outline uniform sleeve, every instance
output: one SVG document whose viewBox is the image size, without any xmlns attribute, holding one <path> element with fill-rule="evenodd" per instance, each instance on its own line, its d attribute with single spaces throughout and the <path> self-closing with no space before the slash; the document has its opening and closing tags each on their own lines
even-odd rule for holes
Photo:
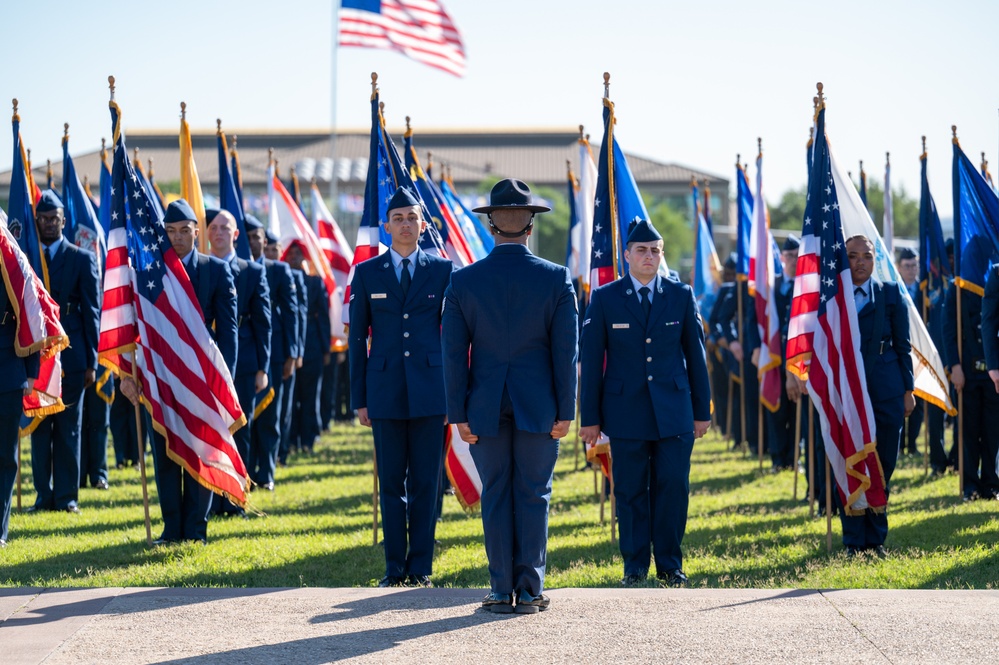
<svg viewBox="0 0 999 665">
<path fill-rule="evenodd" d="M 558 300 L 553 316 L 551 327 L 551 344 L 554 382 L 557 412 L 555 420 L 570 421 L 575 419 L 578 373 L 577 365 L 578 315 L 576 298 L 568 269 L 563 269 L 564 281 L 560 289 Z"/>
<path fill-rule="evenodd" d="M 603 425 L 601 409 L 604 361 L 607 339 L 603 308 L 603 291 L 596 290 L 591 293 L 590 302 L 584 314 L 580 347 L 580 413 L 582 426 Z"/>
<path fill-rule="evenodd" d="M 999 272 L 994 266 L 989 272 L 985 288 L 982 306 L 982 338 L 987 369 L 999 369 Z"/>
<path fill-rule="evenodd" d="M 371 320 L 366 286 L 364 280 L 364 271 L 358 267 L 350 284 L 348 350 L 351 396 L 351 408 L 355 410 L 366 407 L 366 367 L 368 356 L 367 338 Z"/>
<path fill-rule="evenodd" d="M 100 279 L 95 255 L 87 251 L 80 254 L 87 262 L 85 268 L 81 273 L 83 277 L 80 287 L 81 295 L 81 310 L 85 340 L 85 356 L 88 368 L 96 370 L 98 366 L 98 354 L 101 307 L 101 295 Z"/>
<path fill-rule="evenodd" d="M 287 355 L 281 359 L 282 364 L 288 358 L 299 356 L 299 310 L 298 291 L 290 267 L 285 264 L 280 264 L 280 280 L 286 294 L 286 306 L 283 311 L 283 320 L 284 350 Z"/>
<path fill-rule="evenodd" d="M 908 311 L 908 306 L 903 295 L 896 288 L 891 320 L 892 332 L 892 345 L 895 350 L 906 392 L 914 390 L 914 376 L 911 352 L 911 344 Z"/>
<path fill-rule="evenodd" d="M 957 314 L 956 292 L 959 287 L 955 284 L 951 284 L 947 291 L 944 309 L 943 325 L 944 359 L 948 370 L 954 366 L 960 364 L 960 359 L 958 347 L 956 318 Z"/>
<path fill-rule="evenodd" d="M 230 376 L 235 376 L 235 367 L 237 352 L 238 329 L 237 322 L 237 295 L 234 280 L 228 264 L 221 262 L 216 262 L 221 272 L 217 281 L 214 295 L 215 325 L 215 331 L 216 343 L 230 372 Z"/>
<path fill-rule="evenodd" d="M 254 290 L 254 294 L 251 300 L 251 310 L 250 315 L 256 343 L 257 366 L 261 369 L 266 371 L 270 364 L 272 326 L 271 315 L 272 310 L 271 305 L 270 290 L 264 269 L 253 270 L 252 274 L 256 275 L 258 280 Z"/>
<path fill-rule="evenodd" d="M 464 423 L 468 421 L 466 410 L 466 399 L 468 391 L 469 370 L 470 333 L 462 311 L 462 307 L 455 284 L 455 275 L 452 274 L 451 282 L 445 291 L 444 304 L 442 315 L 442 344 L 447 415 L 449 423 Z"/>
<path fill-rule="evenodd" d="M 692 290 L 687 289 L 688 301 L 685 313 L 681 341 L 686 362 L 688 377 L 688 381 L 690 385 L 694 420 L 701 421 L 711 420 L 711 397 L 709 381 L 706 363 L 702 323 L 698 314 Z"/>
<path fill-rule="evenodd" d="M 316 280 L 318 294 L 317 295 L 318 324 L 321 346 L 321 352 L 324 356 L 330 353 L 331 339 L 331 330 L 329 296 L 326 286 L 322 279 L 318 278 Z"/>
</svg>

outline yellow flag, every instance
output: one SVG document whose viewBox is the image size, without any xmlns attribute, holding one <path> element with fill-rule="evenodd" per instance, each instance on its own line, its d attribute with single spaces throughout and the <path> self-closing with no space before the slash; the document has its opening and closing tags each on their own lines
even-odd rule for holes
<svg viewBox="0 0 999 665">
<path fill-rule="evenodd" d="M 208 239 L 206 230 L 205 209 L 204 201 L 196 164 L 194 160 L 190 130 L 186 118 L 186 104 L 182 101 L 181 106 L 182 112 L 179 137 L 180 149 L 180 165 L 181 195 L 191 206 L 197 217 L 199 233 L 198 242 L 198 251 L 204 253 L 208 252 Z"/>
</svg>

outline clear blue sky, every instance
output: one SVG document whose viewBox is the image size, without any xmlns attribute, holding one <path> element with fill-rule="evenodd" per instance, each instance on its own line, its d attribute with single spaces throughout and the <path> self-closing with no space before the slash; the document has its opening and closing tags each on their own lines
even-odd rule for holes
<svg viewBox="0 0 999 665">
<path fill-rule="evenodd" d="M 999 4 L 993 0 L 800 2 L 785 0 L 692 2 L 528 0 L 444 0 L 466 43 L 469 70 L 462 80 L 389 52 L 340 48 L 336 64 L 336 122 L 343 129 L 368 126 L 369 72 L 378 71 L 389 124 L 397 136 L 405 115 L 413 116 L 414 129 L 585 126 L 596 137 L 601 132 L 602 71 L 610 71 L 618 116 L 617 136 L 625 150 L 663 161 L 687 164 L 731 178 L 736 152 L 752 163 L 758 135 L 765 141 L 765 189 L 772 204 L 785 189 L 802 185 L 806 178 L 804 154 L 816 81 L 824 81 L 828 102 L 827 127 L 836 155 L 856 172 L 856 161 L 863 158 L 869 177 L 882 179 L 884 152 L 892 152 L 893 182 L 918 196 L 920 135 L 927 134 L 931 185 L 942 215 L 950 217 L 950 126 L 957 123 L 962 146 L 977 165 L 982 149 L 999 172 L 999 86 L 995 86 L 999 49 Z M 127 2 L 115 0 L 90 3 L 38 1 L 17 3 L 4 11 L 5 66 L 0 77 L 0 99 L 19 98 L 23 135 L 36 164 L 61 157 L 62 122 L 70 122 L 72 153 L 91 151 L 110 135 L 106 77 L 115 74 L 126 128 L 176 129 L 181 99 L 188 103 L 188 118 L 194 128 L 212 129 L 217 116 L 230 133 L 243 128 L 328 128 L 331 124 L 333 5 L 328 0 Z M 0 169 L 11 164 L 11 135 L 0 131 Z"/>
</svg>

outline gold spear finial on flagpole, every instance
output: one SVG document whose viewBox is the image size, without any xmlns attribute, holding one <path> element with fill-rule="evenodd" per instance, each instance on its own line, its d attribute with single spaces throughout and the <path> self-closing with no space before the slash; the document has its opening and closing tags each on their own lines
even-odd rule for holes
<svg viewBox="0 0 999 665">
<path fill-rule="evenodd" d="M 64 141 L 68 140 L 69 136 L 68 132 L 69 124 L 70 123 L 64 123 L 64 138 L 63 136 Z M 983 154 L 983 160 L 984 158 L 984 152 Z"/>
<path fill-rule="evenodd" d="M 274 150 L 273 147 L 269 147 L 267 153 L 268 151 L 268 166 L 270 166 L 270 164 L 274 162 L 273 155 Z"/>
<path fill-rule="evenodd" d="M 579 140 L 582 141 L 584 140 L 584 125 L 580 124 L 578 127 L 579 131 Z"/>
<path fill-rule="evenodd" d="M 54 174 L 52 167 L 51 160 L 47 158 L 46 162 L 47 166 L 46 169 L 47 185 L 51 186 L 53 180 Z"/>
<path fill-rule="evenodd" d="M 433 155 L 432 151 L 428 151 L 427 154 L 427 171 L 431 171 L 433 167 L 433 159 L 432 155 Z"/>
<path fill-rule="evenodd" d="M 758 157 L 762 157 L 762 138 L 760 137 L 759 136 L 757 140 L 758 144 Z"/>
<path fill-rule="evenodd" d="M 106 150 L 106 139 L 102 136 L 101 143 L 101 149 L 102 155 Z"/>
<path fill-rule="evenodd" d="M 886 167 L 889 166 L 890 166 L 890 153 L 888 152 L 886 152 Z"/>
<path fill-rule="evenodd" d="M 181 101 L 183 102 L 180 102 L 181 114 L 181 118 L 182 120 L 186 120 L 186 102 Z"/>
<path fill-rule="evenodd" d="M 377 72 L 372 72 L 370 76 L 371 76 L 372 97 L 376 94 L 378 90 L 377 85 L 378 76 Z"/>
<path fill-rule="evenodd" d="M 605 89 L 604 94 L 604 98 L 609 98 L 610 74 L 608 71 L 603 73 L 604 87 Z"/>
<path fill-rule="evenodd" d="M 818 103 L 820 104 L 824 104 L 824 96 L 823 89 L 824 91 L 824 86 L 822 82 L 817 82 L 816 86 Z"/>
<path fill-rule="evenodd" d="M 133 164 L 141 170 L 141 161 L 139 155 L 140 149 L 136 146 L 133 150 Z"/>
<path fill-rule="evenodd" d="M 921 138 L 922 148 L 922 153 L 921 158 L 925 158 L 927 153 L 926 146 L 926 137 L 924 134 Z"/>
<path fill-rule="evenodd" d="M 115 100 L 115 77 L 109 74 L 108 79 L 110 94 L 110 100 L 113 101 Z"/>
<path fill-rule="evenodd" d="M 697 181 L 696 176 L 692 174 L 690 182 L 690 186 L 695 189 L 698 185 Z"/>
<path fill-rule="evenodd" d="M 737 154 L 736 163 L 737 169 L 740 168 L 741 168 L 741 154 Z"/>
<path fill-rule="evenodd" d="M 981 153 L 982 165 L 981 163 L 982 168 L 987 170 L 988 162 L 986 159 L 984 150 Z"/>
<path fill-rule="evenodd" d="M 310 184 L 313 186 L 316 186 L 317 184 L 317 179 L 315 175 L 313 175 L 310 180 Z"/>
<path fill-rule="evenodd" d="M 151 180 L 154 174 L 153 163 L 154 159 L 151 157 L 147 159 L 148 167 L 148 176 Z"/>
<path fill-rule="evenodd" d="M 221 119 L 217 117 L 216 121 L 217 125 L 217 136 L 220 136 L 222 132 L 221 131 Z"/>
<path fill-rule="evenodd" d="M 17 97 L 12 99 L 13 111 L 13 121 L 19 121 L 18 110 L 18 101 Z"/>
<path fill-rule="evenodd" d="M 952 128 L 952 141 L 955 145 L 959 145 L 959 141 L 957 135 L 957 127 L 956 125 L 952 125 L 951 130 Z"/>
<path fill-rule="evenodd" d="M 405 116 L 406 127 L 406 131 L 407 133 L 411 131 L 411 119 L 409 115 Z"/>
<path fill-rule="evenodd" d="M 863 164 L 863 160 L 859 160 L 859 164 L 860 172 L 863 176 L 864 173 Z"/>
<path fill-rule="evenodd" d="M 590 135 L 588 132 L 585 136 L 585 139 L 588 143 L 590 140 Z"/>
</svg>

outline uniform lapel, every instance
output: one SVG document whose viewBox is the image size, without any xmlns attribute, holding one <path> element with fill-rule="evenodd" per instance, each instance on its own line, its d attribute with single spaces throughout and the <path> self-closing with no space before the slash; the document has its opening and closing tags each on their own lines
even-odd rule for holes
<svg viewBox="0 0 999 665">
<path fill-rule="evenodd" d="M 382 260 L 381 267 L 388 290 L 391 291 L 400 302 L 404 302 L 405 300 L 399 280 L 396 277 L 391 254 L 387 251 L 382 256 Z"/>
<path fill-rule="evenodd" d="M 635 291 L 633 282 L 630 277 L 624 277 L 621 281 L 621 294 L 625 300 L 625 306 L 642 328 L 643 330 L 646 325 L 645 315 L 640 303 L 639 296 Z"/>
<path fill-rule="evenodd" d="M 410 301 L 429 278 L 429 261 L 426 255 L 423 251 L 418 249 L 413 255 L 415 264 L 413 278 L 406 298 L 406 302 Z"/>
</svg>

